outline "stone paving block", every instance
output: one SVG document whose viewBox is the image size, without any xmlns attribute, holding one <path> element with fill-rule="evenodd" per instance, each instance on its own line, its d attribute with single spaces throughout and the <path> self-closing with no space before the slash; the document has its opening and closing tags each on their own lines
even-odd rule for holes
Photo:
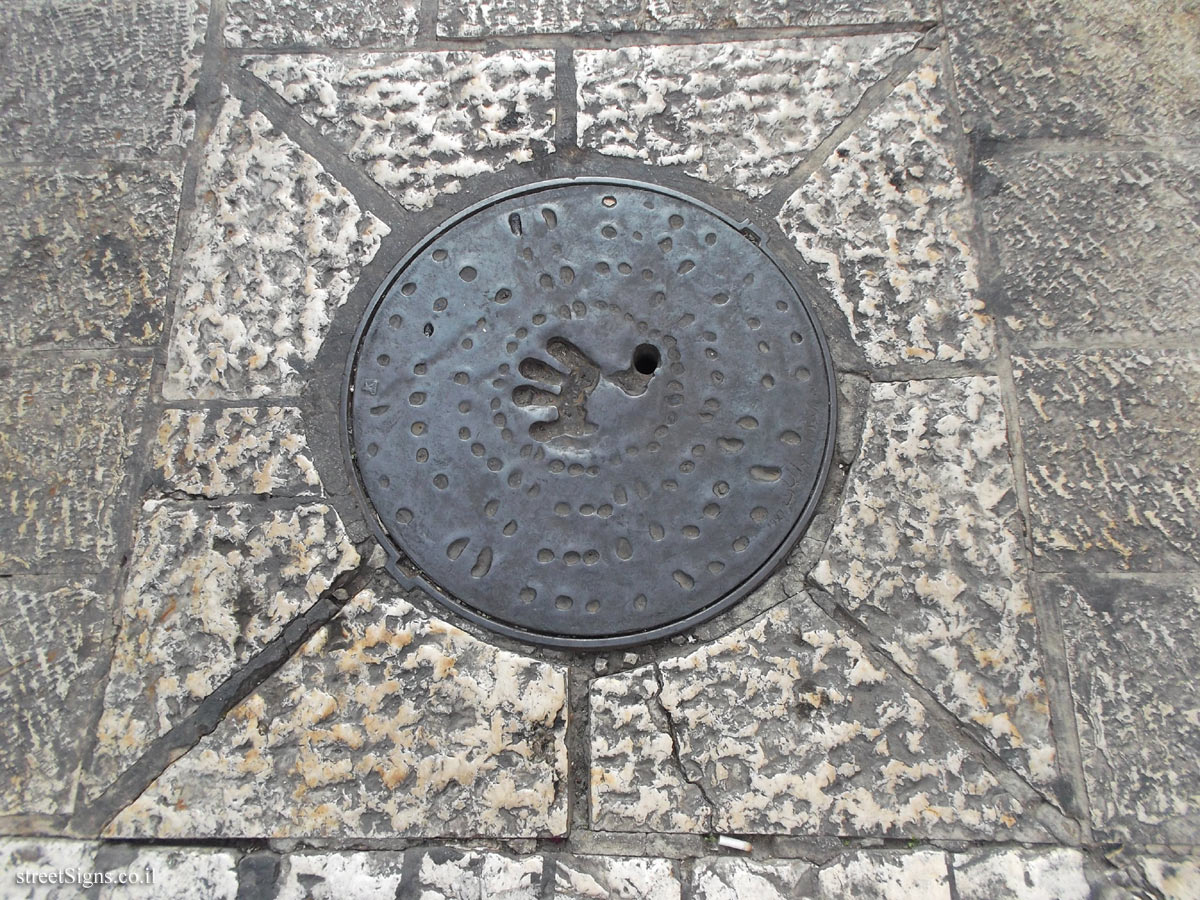
<svg viewBox="0 0 1200 900">
<path fill-rule="evenodd" d="M 1118 570 L 1165 571 L 1196 568 L 1200 558 L 1200 495 L 1195 488 L 1200 474 L 1200 353 L 1188 350 L 1051 350 L 1022 353 L 1012 360 L 1020 402 L 1021 429 L 1032 512 L 1032 532 L 1038 568 L 1049 570 Z"/>
<path fill-rule="evenodd" d="M 1200 189 L 1200 157 L 1133 153 L 1043 153 L 996 156 L 983 162 L 978 187 L 982 219 L 996 253 L 1003 312 L 1019 343 L 1052 339 L 1097 338 L 1126 341 L 1130 333 L 1165 335 L 1198 332 L 1194 301 L 1200 290 L 1200 260 L 1194 250 L 1200 242 L 1200 210 L 1194 200 Z"/>
<path fill-rule="evenodd" d="M 5 900 L 24 900 L 31 897 L 40 900 L 78 900 L 81 887 L 77 874 L 74 883 L 63 883 L 58 874 L 68 872 L 90 875 L 92 862 L 98 845 L 94 843 L 46 838 L 2 838 L 0 842 L 0 877 L 3 881 Z"/>
<path fill-rule="evenodd" d="M 926 850 L 906 853 L 900 851 L 886 852 L 865 852 L 853 855 L 844 861 L 840 860 L 821 869 L 819 880 L 823 898 L 853 898 L 857 900 L 910 900 L 916 896 L 930 900 L 951 900 L 946 855 L 939 851 Z"/>
<path fill-rule="evenodd" d="M 210 398 L 243 399 L 300 392 L 303 368 L 314 360 L 328 332 L 332 314 L 346 299 L 364 265 L 372 260 L 390 229 L 374 216 L 361 210 L 353 196 L 318 163 L 258 112 L 243 112 L 240 100 L 227 97 L 207 142 L 197 181 L 197 207 L 191 219 L 168 356 L 168 370 L 164 393 L 169 399 Z"/>
<path fill-rule="evenodd" d="M 105 624 L 110 618 L 109 604 L 86 583 L 63 584 L 56 579 L 20 577 L 0 581 L 0 701 L 0 708 L 7 710 L 0 722 L 0 770 L 5 774 L 0 786 L 0 815 L 41 814 L 68 814 L 72 811 L 82 752 L 99 716 L 99 699 L 111 652 L 105 646 Z"/>
<path fill-rule="evenodd" d="M 33 160 L 48 158 L 149 156 L 183 146 L 190 137 L 194 118 L 191 107 L 208 9 L 208 0 L 17 0 L 0 5 L 0 59 L 4 60 L 5 76 L 0 86 L 0 159 Z"/>
<path fill-rule="evenodd" d="M 0 300 L 7 312 L 0 328 L 0 344 L 20 346 L 99 347 L 156 345 L 161 332 L 180 190 L 180 177 L 168 167 L 104 164 L 96 167 L 50 170 L 32 168 L 0 174 L 0 203 L 13 212 L 0 223 L 0 246 L 6 248 L 0 262 Z"/>
<path fill-rule="evenodd" d="M 681 900 L 682 884 L 673 863 L 667 859 L 578 855 L 570 857 L 559 857 L 555 860 L 553 897 L 557 900 L 657 900 Z"/>
<path fill-rule="evenodd" d="M 954 161 L 947 95 L 934 55 L 930 57 L 871 115 L 787 201 L 776 220 L 830 292 L 847 319 L 852 335 L 874 365 L 986 359 L 994 353 L 994 327 L 977 294 L 977 266 L 969 235 L 973 220 L 968 194 Z"/>
<path fill-rule="evenodd" d="M 973 377 L 872 385 L 861 451 L 850 472 L 837 520 L 813 578 L 881 640 L 881 645 L 903 670 L 915 678 L 1014 767 L 1039 784 L 1049 784 L 1057 775 L 1046 691 L 1042 673 L 1037 625 L 1031 601 L 1026 557 L 998 378 Z"/>
<path fill-rule="evenodd" d="M 723 0 L 707 3 L 694 2 L 647 3 L 636 0 L 591 0 L 587 3 L 570 3 L 565 0 L 458 0 L 439 3 L 438 36 L 469 37 L 503 34 L 582 32 L 656 31 L 712 28 L 841 25 L 930 20 L 938 18 L 937 5 L 929 0 L 867 0 L 855 3 L 848 0 Z"/>
<path fill-rule="evenodd" d="M 0 359 L 0 494 L 6 514 L 0 518 L 0 573 L 69 571 L 88 572 L 112 563 L 118 540 L 118 512 L 124 504 L 127 462 L 137 448 L 151 368 L 149 359 L 122 359 L 110 356 L 68 359 L 55 354 L 36 354 L 17 359 Z"/>
<path fill-rule="evenodd" d="M 738 189 L 752 198 L 764 196 L 852 112 L 866 90 L 889 73 L 899 57 L 916 45 L 918 35 L 901 33 L 896 35 L 638 47 L 575 51 L 578 145 L 610 156 L 638 159 L 655 166 L 680 165 L 691 176 Z"/>
<path fill-rule="evenodd" d="M 691 897 L 697 900 L 798 900 L 817 897 L 817 868 L 810 863 L 800 860 L 778 863 L 769 863 L 725 857 L 698 860 L 693 868 Z"/>
<path fill-rule="evenodd" d="M 333 4 L 319 0 L 228 0 L 223 38 L 229 47 L 288 47 L 292 46 L 341 47 L 407 45 L 413 43 L 418 27 L 419 0 L 355 0 Z"/>
<path fill-rule="evenodd" d="M 236 707 L 215 730 L 169 768 L 109 826 L 110 835 L 146 837 L 428 837 L 452 835 L 523 837 L 564 834 L 567 828 L 566 687 L 565 670 L 492 647 L 443 622 L 427 617 L 400 599 L 382 599 L 368 589 L 353 597 L 340 618 L 316 634 L 294 658 Z"/>
<path fill-rule="evenodd" d="M 103 789 L 145 750 L 148 744 L 192 713 L 198 703 L 283 630 L 287 623 L 311 606 L 340 573 L 353 569 L 360 561 L 335 511 L 321 503 L 276 511 L 242 503 L 215 509 L 150 500 L 143 508 L 132 554 L 132 569 L 121 603 L 120 627 L 88 786 Z"/>
<path fill-rule="evenodd" d="M 485 53 L 458 51 L 326 56 L 312 55 L 250 57 L 245 63 L 252 73 L 293 105 L 304 120 L 318 128 L 406 208 L 417 210 L 432 206 L 439 194 L 458 194 L 471 176 L 496 171 L 552 152 L 555 120 L 555 57 L 551 50 L 510 50 Z"/>
<path fill-rule="evenodd" d="M 1006 849 L 993 851 L 985 849 L 974 853 L 956 854 L 951 857 L 958 900 L 1088 900 L 1092 895 L 1084 870 L 1084 857 L 1080 851 L 1072 849 L 1057 849 L 1042 851 Z"/>
<path fill-rule="evenodd" d="M 513 859 L 499 854 L 438 848 L 426 852 L 414 851 L 409 854 L 417 858 L 409 869 L 415 876 L 395 897 L 416 900 L 470 900 L 490 898 L 497 900 L 537 900 L 545 895 L 542 890 L 542 876 L 543 862 L 540 856 Z"/>
<path fill-rule="evenodd" d="M 238 897 L 237 857 L 234 852 L 210 850 L 198 847 L 155 848 L 151 847 L 138 848 L 127 845 L 100 845 L 91 867 L 115 878 L 123 874 L 130 878 L 137 875 L 141 881 L 135 885 L 103 884 L 98 891 L 98 900 L 129 900 L 152 897 L 156 900 L 190 900 L 197 897 L 206 900 L 234 900 Z"/>
<path fill-rule="evenodd" d="M 403 872 L 404 854 L 397 852 L 334 852 L 330 853 L 296 853 L 285 856 L 281 861 L 279 881 L 272 896 L 279 900 L 336 900 L 343 897 L 361 898 L 365 900 L 393 900 L 400 895 Z"/>
<path fill-rule="evenodd" d="M 1060 604 L 1092 821 L 1099 839 L 1143 843 L 1198 843 L 1200 831 L 1200 694 L 1194 667 L 1200 656 L 1200 574 L 1169 576 L 1105 576 L 1080 573 L 1047 577 L 1046 592 Z"/>
<path fill-rule="evenodd" d="M 320 496 L 323 488 L 309 450 L 299 410 L 293 407 L 247 407 L 219 409 L 165 409 L 152 451 L 153 476 L 160 491 L 212 498 L 240 494 L 259 494 L 280 497 Z"/>
<path fill-rule="evenodd" d="M 1195 64 L 1200 52 L 1200 12 L 1191 0 L 1162 0 L 1152 3 L 1117 0 L 947 0 L 945 11 L 964 123 L 969 130 L 1000 138 L 1087 135 L 1200 134 L 1200 71 Z"/>
<path fill-rule="evenodd" d="M 1022 804 L 998 785 L 974 752 L 929 717 L 924 707 L 893 677 L 873 663 L 863 648 L 802 593 L 722 638 L 683 656 L 661 662 L 661 687 L 651 666 L 594 681 L 591 699 L 591 813 L 593 828 L 616 831 L 885 835 L 889 837 L 967 836 L 991 838 L 1037 828 L 1025 819 Z"/>
<path fill-rule="evenodd" d="M 1142 867 L 1148 882 L 1156 889 L 1161 892 L 1165 900 L 1200 900 L 1200 859 L 1191 859 L 1179 861 L 1148 858 L 1142 861 Z"/>
</svg>

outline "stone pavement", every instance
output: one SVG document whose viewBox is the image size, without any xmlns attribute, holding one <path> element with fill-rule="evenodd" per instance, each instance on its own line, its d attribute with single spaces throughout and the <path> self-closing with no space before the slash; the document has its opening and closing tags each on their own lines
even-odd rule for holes
<svg viewBox="0 0 1200 900">
<path fill-rule="evenodd" d="M 613 0 L 11 0 L 0 9 L 0 193 L 9 212 L 0 228 L 0 618 L 0 895 L 19 897 L 822 898 L 1200 898 L 1200 354 L 1200 8 L 1191 0 L 714 0 L 710 3 Z M 390 577 L 343 465 L 337 403 L 354 331 L 377 286 L 409 248 L 449 216 L 505 188 L 584 174 L 658 182 L 753 223 L 805 288 L 832 348 L 841 403 L 833 470 L 813 523 L 780 569 L 740 605 L 680 637 L 606 654 L 550 651 L 488 633 Z M 153 887 L 89 883 L 98 873 L 154 877 Z M 751 842 L 750 853 L 720 846 L 722 834 Z"/>
</svg>

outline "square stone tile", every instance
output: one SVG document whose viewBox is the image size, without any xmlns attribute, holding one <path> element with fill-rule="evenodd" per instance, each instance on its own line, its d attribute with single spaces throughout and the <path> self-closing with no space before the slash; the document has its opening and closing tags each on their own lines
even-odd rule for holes
<svg viewBox="0 0 1200 900">
<path fill-rule="evenodd" d="M 331 3 L 326 0 L 228 0 L 223 34 L 228 47 L 285 47 L 298 46 L 339 47 L 407 45 L 413 42 L 418 29 L 419 0 L 354 0 Z"/>
<path fill-rule="evenodd" d="M 988 838 L 1037 834 L 1041 831 L 1018 799 L 1006 791 L 983 764 L 980 754 L 935 720 L 898 679 L 876 664 L 868 651 L 802 593 L 721 638 L 685 655 L 594 681 L 590 699 L 591 826 L 610 831 Z"/>
<path fill-rule="evenodd" d="M 687 29 L 881 23 L 936 19 L 938 15 L 936 3 L 926 0 L 866 0 L 857 3 L 846 0 L 720 0 L 710 3 L 689 2 L 646 3 L 635 0 L 590 0 L 584 3 L 568 3 L 563 0 L 448 0 L 439 4 L 438 35 L 460 37 L 508 34 L 579 32 L 656 31 Z"/>
<path fill-rule="evenodd" d="M 0 7 L 0 59 L 4 75 L 0 89 L 0 159 L 32 160 L 46 158 L 151 156 L 170 148 L 180 148 L 190 137 L 194 116 L 191 106 L 208 12 L 208 0 L 11 0 Z"/>
<path fill-rule="evenodd" d="M 567 831 L 566 674 L 563 668 L 498 649 L 410 606 L 367 589 L 355 595 L 343 612 L 223 719 L 219 726 L 171 766 L 108 826 L 110 836 L 168 839 L 208 837 L 451 837 L 463 835 L 512 838 L 558 836 Z"/>
<path fill-rule="evenodd" d="M 861 451 L 851 470 L 831 537 L 812 578 L 879 638 L 880 646 L 991 748 L 1032 781 L 1048 786 L 1058 776 L 1030 580 L 999 379 L 984 377 L 872 384 Z"/>
<path fill-rule="evenodd" d="M 1197 568 L 1200 558 L 1200 355 L 1195 351 L 1146 350 L 1049 350 L 1023 353 L 1012 360 L 1020 401 L 1021 428 L 1033 521 L 1031 525 L 1038 568 L 1046 570 L 1117 570 L 1166 571 Z"/>
<path fill-rule="evenodd" d="M 99 793 L 145 750 L 150 743 L 186 718 L 207 695 L 277 636 L 290 621 L 310 607 L 338 576 L 361 562 L 335 511 L 321 503 L 274 510 L 244 503 L 215 508 L 150 500 L 143 508 L 131 554 L 131 571 L 121 602 L 115 654 L 104 696 L 104 709 L 87 784 L 90 794 Z"/>
<path fill-rule="evenodd" d="M 315 360 L 329 328 L 334 310 L 344 304 L 363 266 L 373 259 L 390 228 L 370 213 L 314 159 L 258 112 L 243 110 L 241 101 L 227 96 L 206 144 L 196 186 L 197 207 L 190 219 L 170 344 L 164 395 L 169 399 L 214 398 L 247 399 L 271 395 L 294 395 L 302 389 L 304 368 Z"/>
<path fill-rule="evenodd" d="M 6 313 L 0 332 L 0 345 L 74 347 L 154 346 L 162 331 L 181 180 L 172 167 L 102 164 L 91 168 L 10 170 L 0 173 L 0 202 L 12 213 L 0 221 L 0 301 Z"/>
<path fill-rule="evenodd" d="M 859 37 L 654 46 L 575 51 L 578 145 L 614 157 L 640 159 L 650 165 L 681 165 L 690 176 L 738 189 L 753 198 L 764 196 L 853 111 L 866 89 L 889 74 L 897 59 L 916 45 L 919 35 L 902 33 Z"/>
<path fill-rule="evenodd" d="M 1195 64 L 1200 51 L 1200 12 L 1191 0 L 1161 0 L 1153 3 L 1100 0 L 946 0 L 945 12 L 966 128 L 985 136 L 1008 138 L 1091 134 L 1135 136 L 1150 134 L 1200 135 L 1200 71 Z"/>
<path fill-rule="evenodd" d="M 1195 676 L 1200 657 L 1200 573 L 1174 576 L 1109 576 L 1080 573 L 1047 577 L 1045 591 L 1060 604 L 1093 827 L 1100 839 L 1141 843 L 1196 843 L 1200 837 L 1200 692 Z"/>
<path fill-rule="evenodd" d="M 500 50 L 487 53 L 457 51 L 325 56 L 316 54 L 251 57 L 245 63 L 252 73 L 292 104 L 303 118 L 327 136 L 405 207 L 416 211 L 431 206 L 439 195 L 461 193 L 469 176 L 496 171 L 554 152 L 556 68 L 553 50 Z"/>
<path fill-rule="evenodd" d="M 1167 336 L 1200 332 L 1195 310 L 1200 287 L 1200 209 L 1194 200 L 1200 189 L 1200 156 L 1135 153 L 1041 153 L 997 156 L 983 161 L 977 188 L 982 216 L 997 258 L 997 311 L 1014 331 L 1017 345 L 1038 341 L 1089 338 L 1124 341 L 1132 334 Z"/>
<path fill-rule="evenodd" d="M 109 599 L 96 593 L 87 582 L 64 584 L 56 580 L 26 576 L 2 580 L 0 587 L 0 706 L 7 710 L 0 723 L 0 815 L 68 814 L 72 811 L 82 754 L 99 715 L 100 694 L 112 652 L 104 637 L 111 615 Z"/>
<path fill-rule="evenodd" d="M 937 54 L 930 54 L 830 156 L 810 178 L 787 199 L 776 220 L 812 268 L 846 318 L 852 336 L 874 366 L 987 359 L 994 353 L 994 327 L 978 294 L 977 262 L 972 243 L 973 216 L 969 194 L 955 162 L 955 138 L 948 112 L 949 99 Z"/>
<path fill-rule="evenodd" d="M 0 519 L 0 572 L 94 571 L 114 563 L 119 537 L 118 512 L 125 506 L 132 454 L 137 449 L 151 368 L 149 359 L 122 359 L 106 355 L 94 358 L 69 357 L 50 353 L 0 360 L 0 492 L 5 513 Z"/>
</svg>

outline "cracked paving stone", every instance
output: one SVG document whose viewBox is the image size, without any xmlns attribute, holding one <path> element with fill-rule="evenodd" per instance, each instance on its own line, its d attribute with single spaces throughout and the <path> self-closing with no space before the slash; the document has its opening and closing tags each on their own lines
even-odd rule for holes
<svg viewBox="0 0 1200 900">
<path fill-rule="evenodd" d="M 931 719 L 923 706 L 893 677 L 873 663 L 864 648 L 801 594 L 705 647 L 661 664 L 662 690 L 651 667 L 595 680 L 591 697 L 591 811 L 593 828 L 616 831 L 837 834 L 901 837 L 954 836 L 984 838 L 1038 832 L 1018 800 L 1004 790 L 982 764 L 980 753 Z"/>
<path fill-rule="evenodd" d="M 562 0 L 448 0 L 439 4 L 438 36 L 479 37 L 495 34 L 513 34 L 579 32 L 659 31 L 681 29 L 774 27 L 905 22 L 938 19 L 937 5 L 929 0 L 867 0 L 858 3 L 845 0 L 722 0 L 706 3 L 695 2 L 646 3 L 641 0 L 590 0 L 586 4 L 566 2 Z"/>
<path fill-rule="evenodd" d="M 1200 690 L 1195 682 L 1194 661 L 1200 657 L 1200 574 L 1165 576 L 1115 576 L 1082 573 L 1048 576 L 1046 590 L 1060 605 L 1093 828 L 1104 840 L 1146 843 L 1196 843 L 1200 836 L 1200 760 L 1194 750 L 1200 745 Z"/>
<path fill-rule="evenodd" d="M 316 161 L 258 112 L 243 113 L 240 101 L 227 96 L 205 148 L 196 187 L 197 208 L 191 220 L 168 355 L 168 372 L 163 394 L 169 399 L 212 398 L 243 399 L 301 392 L 304 369 L 314 361 L 328 332 L 333 312 L 345 302 L 363 267 L 372 260 L 390 229 L 376 217 L 361 210 L 353 196 Z"/>
<path fill-rule="evenodd" d="M 285 497 L 321 496 L 321 482 L 308 447 L 299 410 L 292 407 L 249 407 L 219 409 L 165 409 L 150 456 L 157 488 L 164 493 L 178 492 L 208 498 L 222 497 L 237 494 L 257 494 Z"/>
<path fill-rule="evenodd" d="M 1200 474 L 1200 353 L 1189 350 L 1050 350 L 1024 353 L 1013 358 L 1032 515 L 1031 527 L 1037 567 L 1051 571 L 1171 570 L 1195 569 L 1200 561 L 1200 496 L 1195 488 Z"/>
<path fill-rule="evenodd" d="M 412 44 L 418 29 L 419 0 L 355 0 L 333 4 L 320 0 L 228 0 L 224 33 L 226 44 L 231 47 L 288 47 L 302 45 L 325 47 L 353 47 L 367 45 Z"/>
<path fill-rule="evenodd" d="M 1072 849 L 1053 849 L 1046 852 L 1014 849 L 986 850 L 973 853 L 952 855 L 952 863 L 958 900 L 1088 900 L 1092 894 L 1084 869 L 1084 856 L 1080 851 Z"/>
<path fill-rule="evenodd" d="M 1141 865 L 1147 881 L 1162 894 L 1165 900 L 1200 900 L 1200 857 L 1181 861 L 1148 858 L 1141 861 Z"/>
<path fill-rule="evenodd" d="M 698 859 L 693 872 L 691 897 L 696 900 L 798 900 L 817 897 L 817 868 L 810 863 L 799 860 L 776 863 L 769 863 L 732 858 Z"/>
<path fill-rule="evenodd" d="M 680 900 L 683 888 L 675 866 L 671 861 L 664 859 L 579 855 L 557 857 L 554 868 L 554 900 L 659 900 Z"/>
<path fill-rule="evenodd" d="M 0 223 L 0 245 L 7 249 L 0 261 L 0 282 L 6 316 L 0 328 L 0 343 L 24 347 L 138 347 L 156 345 L 162 329 L 168 278 L 180 191 L 179 176 L 162 167 L 104 163 L 95 167 L 51 171 L 28 169 L 0 174 L 0 204 L 19 212 Z"/>
<path fill-rule="evenodd" d="M 18 359 L 0 359 L 0 497 L 7 514 L 0 518 L 0 573 L 67 571 L 89 572 L 113 562 L 118 540 L 118 512 L 125 506 L 128 480 L 126 465 L 138 446 L 151 369 L 149 359 L 124 360 L 112 358 L 67 360 L 55 354 L 37 354 Z"/>
<path fill-rule="evenodd" d="M 1200 157 L 1133 153 L 1043 153 L 999 156 L 983 161 L 976 188 L 984 224 L 990 233 L 1000 272 L 996 287 L 1017 341 L 1095 337 L 1120 340 L 1135 332 L 1163 335 L 1198 332 L 1194 300 L 1200 292 L 1200 260 L 1194 250 L 1200 242 L 1200 210 L 1194 200 L 1200 189 Z"/>
<path fill-rule="evenodd" d="M 71 813 L 83 749 L 99 715 L 99 699 L 109 657 L 105 647 L 105 626 L 111 616 L 107 601 L 84 583 L 66 584 L 46 578 L 16 577 L 0 583 L 0 701 L 6 712 L 0 724 L 0 770 L 6 774 L 0 785 L 0 815 Z"/>
<path fill-rule="evenodd" d="M 400 599 L 383 599 L 364 589 L 289 662 L 229 713 L 217 729 L 172 765 L 108 827 L 109 835 L 129 837 L 374 837 L 495 836 L 508 838 L 562 835 L 567 831 L 566 680 L 564 669 L 494 648 L 441 621 L 428 617 Z"/>
<path fill-rule="evenodd" d="M 193 0 L 18 0 L 0 5 L 0 59 L 4 59 L 5 77 L 0 87 L 0 158 L 30 161 L 45 158 L 152 156 L 170 148 L 182 148 L 191 136 L 194 115 L 191 108 L 208 10 L 208 2 Z"/>
<path fill-rule="evenodd" d="M 853 898 L 857 900 L 909 900 L 917 896 L 931 900 L 952 900 L 945 854 L 939 851 L 918 850 L 913 852 L 865 852 L 852 855 L 845 861 L 840 860 L 821 869 L 819 873 L 819 881 L 823 898 Z"/>
<path fill-rule="evenodd" d="M 824 555 L 812 573 L 814 580 L 879 639 L 880 647 L 962 721 L 977 726 L 977 735 L 1008 762 L 1040 785 L 1056 779 L 1055 753 L 1028 576 L 1028 567 L 998 378 L 973 377 L 872 385 L 862 449 L 851 470 L 838 517 Z"/>
<path fill-rule="evenodd" d="M 720 44 L 670 45 L 575 51 L 578 145 L 611 156 L 638 159 L 657 166 L 681 165 L 689 175 L 739 190 L 753 198 L 764 196 L 851 113 L 871 85 L 887 76 L 899 57 L 916 45 L 917 34 L 903 34 L 862 37 L 757 41 Z"/>
<path fill-rule="evenodd" d="M 150 500 L 144 506 L 133 548 L 130 578 L 121 601 L 120 629 L 105 695 L 96 748 L 87 780 L 89 788 L 102 790 L 160 736 L 189 716 L 203 699 L 276 636 L 288 622 L 309 608 L 341 573 L 351 570 L 361 562 L 335 511 L 321 503 L 276 511 L 240 503 L 216 509 Z"/>
<path fill-rule="evenodd" d="M 785 203 L 776 221 L 829 290 L 848 322 L 852 335 L 873 365 L 986 359 L 994 353 L 994 327 L 977 294 L 977 268 L 969 237 L 973 222 L 969 197 L 954 161 L 947 95 L 934 55 L 927 58 Z"/>
<path fill-rule="evenodd" d="M 1151 4 L 1109 0 L 955 0 L 945 6 L 958 92 L 966 128 L 986 137 L 1002 138 L 1090 135 L 1200 134 L 1200 71 L 1194 63 L 1200 53 L 1200 11 L 1191 0 L 1164 0 Z"/>
<path fill-rule="evenodd" d="M 339 146 L 349 158 L 363 165 L 368 175 L 409 210 L 431 207 L 439 195 L 460 193 L 471 176 L 500 170 L 554 151 L 555 99 L 555 59 L 553 50 L 510 50 L 487 54 L 463 51 L 327 56 L 310 55 L 251 57 L 244 63 L 256 77 L 270 86 L 308 122 Z"/>
</svg>

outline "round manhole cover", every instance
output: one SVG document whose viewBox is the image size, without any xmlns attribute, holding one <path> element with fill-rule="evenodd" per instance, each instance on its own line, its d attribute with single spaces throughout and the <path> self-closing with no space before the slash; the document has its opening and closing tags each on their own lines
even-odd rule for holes
<svg viewBox="0 0 1200 900">
<path fill-rule="evenodd" d="M 494 198 L 456 217 L 424 241 L 391 274 L 364 317 L 348 372 L 346 416 L 349 454 L 383 541 L 413 562 L 438 600 L 500 632 L 547 645 L 603 648 L 630 644 L 675 633 L 730 606 L 765 578 L 810 519 L 831 459 L 836 395 L 825 341 L 801 295 L 748 229 L 696 200 L 649 185 L 611 180 L 575 180 L 540 184 Z"/>
</svg>

